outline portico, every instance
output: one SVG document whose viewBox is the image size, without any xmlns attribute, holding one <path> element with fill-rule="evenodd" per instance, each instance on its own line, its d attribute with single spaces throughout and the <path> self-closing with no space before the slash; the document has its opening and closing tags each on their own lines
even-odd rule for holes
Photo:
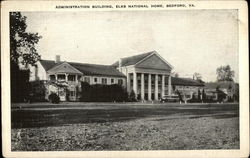
<svg viewBox="0 0 250 158">
<path fill-rule="evenodd" d="M 171 80 L 171 71 L 173 68 L 170 64 L 155 51 L 151 51 L 153 52 L 150 52 L 134 56 L 123 58 L 120 59 L 120 60 L 113 64 L 113 66 L 114 66 L 127 77 L 127 89 L 128 93 L 131 93 L 133 89 L 136 99 L 139 100 L 158 100 L 163 96 L 166 94 L 171 95 L 172 91 Z"/>
<path fill-rule="evenodd" d="M 71 82 L 69 83 L 73 82 L 77 83 L 79 82 L 79 78 L 82 76 L 80 74 L 76 74 L 62 73 L 57 73 L 53 74 L 50 74 L 49 76 L 49 80 L 52 81 L 60 81 Z"/>
<path fill-rule="evenodd" d="M 158 74 L 148 73 L 138 72 L 134 72 L 132 73 L 128 73 L 128 80 L 130 83 L 131 84 L 127 84 L 127 88 L 130 94 L 131 90 L 133 90 L 135 94 L 136 98 L 140 99 L 141 100 L 159 100 L 159 98 L 165 95 L 167 89 L 167 94 L 170 95 L 171 95 L 171 75 L 169 74 Z M 166 77 L 168 81 L 168 83 L 165 83 Z"/>
</svg>

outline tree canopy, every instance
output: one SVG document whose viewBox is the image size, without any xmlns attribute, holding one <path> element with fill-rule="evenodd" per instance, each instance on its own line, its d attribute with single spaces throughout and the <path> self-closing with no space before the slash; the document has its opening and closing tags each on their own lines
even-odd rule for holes
<svg viewBox="0 0 250 158">
<path fill-rule="evenodd" d="M 40 58 L 40 56 L 37 52 L 35 45 L 38 43 L 41 36 L 38 35 L 38 33 L 30 33 L 26 31 L 27 26 L 26 21 L 26 17 L 22 16 L 20 12 L 12 12 L 9 14 L 10 20 L 10 51 L 11 73 L 11 101 L 14 102 L 22 102 L 28 99 L 29 97 L 29 92 L 30 88 L 29 79 L 30 72 L 28 69 L 22 70 L 24 69 L 20 69 L 20 65 L 24 66 L 27 68 L 29 64 L 30 65 L 34 65 Z"/>
<path fill-rule="evenodd" d="M 195 72 L 193 75 L 193 79 L 199 82 L 200 83 L 205 83 L 202 79 L 202 75 L 199 73 Z"/>
<path fill-rule="evenodd" d="M 38 33 L 32 33 L 26 32 L 27 25 L 26 22 L 26 17 L 22 16 L 20 12 L 10 12 L 10 53 L 11 63 L 15 63 L 16 64 L 21 63 L 21 64 L 26 66 L 30 64 L 30 65 L 34 65 L 40 58 L 40 56 L 37 52 L 35 45 L 38 43 L 41 36 L 38 35 Z"/>
<path fill-rule="evenodd" d="M 229 65 L 225 65 L 227 66 L 222 66 L 218 67 L 216 71 L 217 75 L 217 80 L 220 81 L 233 81 L 234 73 L 234 72 Z"/>
<path fill-rule="evenodd" d="M 202 79 L 202 75 L 199 73 L 195 72 L 193 75 L 193 79 L 196 80 L 201 80 Z"/>
</svg>

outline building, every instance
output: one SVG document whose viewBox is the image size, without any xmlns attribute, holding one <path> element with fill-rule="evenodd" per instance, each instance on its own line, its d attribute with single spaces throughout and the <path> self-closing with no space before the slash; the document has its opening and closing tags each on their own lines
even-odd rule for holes
<svg viewBox="0 0 250 158">
<path fill-rule="evenodd" d="M 47 92 L 46 97 L 53 92 L 59 95 L 61 101 L 67 101 L 66 97 L 67 93 L 65 92 L 69 91 L 68 101 L 77 101 L 80 97 L 79 93 L 81 90 L 81 82 L 87 82 L 90 84 L 108 84 L 106 85 L 114 84 L 118 84 L 126 88 L 126 76 L 120 72 L 112 66 L 108 65 L 104 65 L 88 64 L 79 63 L 63 61 L 60 60 L 60 56 L 56 56 L 56 61 L 50 60 L 41 60 L 33 67 L 31 69 L 30 81 L 41 80 L 45 81 L 46 89 L 47 87 Z"/>
<path fill-rule="evenodd" d="M 205 87 L 204 88 L 206 92 L 207 96 L 213 100 L 219 100 L 217 99 L 221 97 L 219 96 L 224 96 L 223 99 L 225 101 L 227 101 L 238 100 L 237 96 L 239 96 L 239 85 L 236 83 L 232 81 L 222 81 L 218 82 L 211 82 L 205 83 Z"/>
<path fill-rule="evenodd" d="M 138 100 L 158 100 L 165 95 L 172 95 L 175 89 L 184 86 L 188 86 L 196 88 L 202 86 L 201 85 L 191 80 L 183 82 L 183 79 L 173 78 L 171 76 L 172 66 L 155 51 L 119 59 L 118 61 L 111 65 L 102 65 L 78 63 L 65 61 L 60 61 L 60 56 L 56 56 L 55 61 L 49 60 L 41 60 L 33 67 L 31 69 L 30 81 L 41 80 L 45 81 L 47 89 L 46 98 L 51 92 L 56 92 L 59 96 L 61 101 L 77 101 L 80 97 L 79 92 L 81 91 L 80 82 L 87 82 L 92 85 L 95 84 L 118 84 L 127 89 L 128 93 L 134 91 L 135 95 Z M 68 100 L 66 96 L 68 90 Z"/>
<path fill-rule="evenodd" d="M 171 70 L 174 68 L 155 51 L 150 52 L 125 58 L 122 58 L 118 61 L 113 64 L 114 68 L 115 67 L 127 77 L 127 91 L 130 92 L 133 90 L 136 96 L 139 100 L 159 100 L 160 97 L 166 94 L 166 89 L 168 95 L 171 95 L 171 88 L 167 88 L 172 86 L 171 85 Z"/>
<path fill-rule="evenodd" d="M 177 91 L 177 90 L 182 93 L 197 93 L 198 90 L 202 90 L 204 86 L 204 84 L 192 79 L 188 78 L 184 78 L 172 77 L 172 83 L 173 91 Z"/>
</svg>

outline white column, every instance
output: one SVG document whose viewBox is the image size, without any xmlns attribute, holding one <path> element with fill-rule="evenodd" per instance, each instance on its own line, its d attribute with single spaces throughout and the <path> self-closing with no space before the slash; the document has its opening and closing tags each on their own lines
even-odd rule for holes
<svg viewBox="0 0 250 158">
<path fill-rule="evenodd" d="M 130 93 L 131 91 L 131 86 L 130 88 L 131 84 L 130 81 L 131 81 L 130 77 L 130 73 L 128 73 L 127 76 L 127 92 Z"/>
<path fill-rule="evenodd" d="M 148 100 L 152 100 L 151 97 L 152 92 L 151 91 L 151 74 L 148 74 Z"/>
<path fill-rule="evenodd" d="M 163 97 L 165 94 L 165 75 L 162 75 L 162 91 L 161 96 Z"/>
<path fill-rule="evenodd" d="M 133 89 L 135 94 L 136 100 L 137 98 L 137 86 L 138 88 L 137 83 L 137 75 L 135 71 L 133 74 Z"/>
<path fill-rule="evenodd" d="M 76 83 L 78 83 L 78 75 L 76 74 L 75 78 L 76 76 Z"/>
<path fill-rule="evenodd" d="M 169 75 L 168 80 L 168 95 L 171 95 L 171 88 L 172 90 L 171 81 L 171 75 Z"/>
<path fill-rule="evenodd" d="M 68 82 L 68 74 L 65 74 L 65 81 Z"/>
<path fill-rule="evenodd" d="M 155 96 L 155 100 L 158 100 L 158 74 L 155 74 L 155 94 L 154 92 Z"/>
<path fill-rule="evenodd" d="M 145 99 L 144 94 L 145 94 L 144 89 L 144 83 L 145 83 L 144 79 L 144 75 L 145 74 L 141 73 L 141 100 L 144 100 Z"/>
<path fill-rule="evenodd" d="M 57 82 L 58 78 L 57 74 L 55 74 L 55 75 L 55 79 Z"/>
</svg>

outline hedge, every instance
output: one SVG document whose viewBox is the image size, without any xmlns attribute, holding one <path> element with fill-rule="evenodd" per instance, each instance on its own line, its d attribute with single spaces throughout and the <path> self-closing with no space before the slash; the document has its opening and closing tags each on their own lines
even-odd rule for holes
<svg viewBox="0 0 250 158">
<path fill-rule="evenodd" d="M 116 84 L 110 85 L 102 85 L 100 84 L 90 85 L 86 82 L 81 82 L 81 88 L 82 88 L 80 101 L 89 102 L 119 102 L 128 101 L 128 94 L 125 89 L 121 86 Z"/>
</svg>

